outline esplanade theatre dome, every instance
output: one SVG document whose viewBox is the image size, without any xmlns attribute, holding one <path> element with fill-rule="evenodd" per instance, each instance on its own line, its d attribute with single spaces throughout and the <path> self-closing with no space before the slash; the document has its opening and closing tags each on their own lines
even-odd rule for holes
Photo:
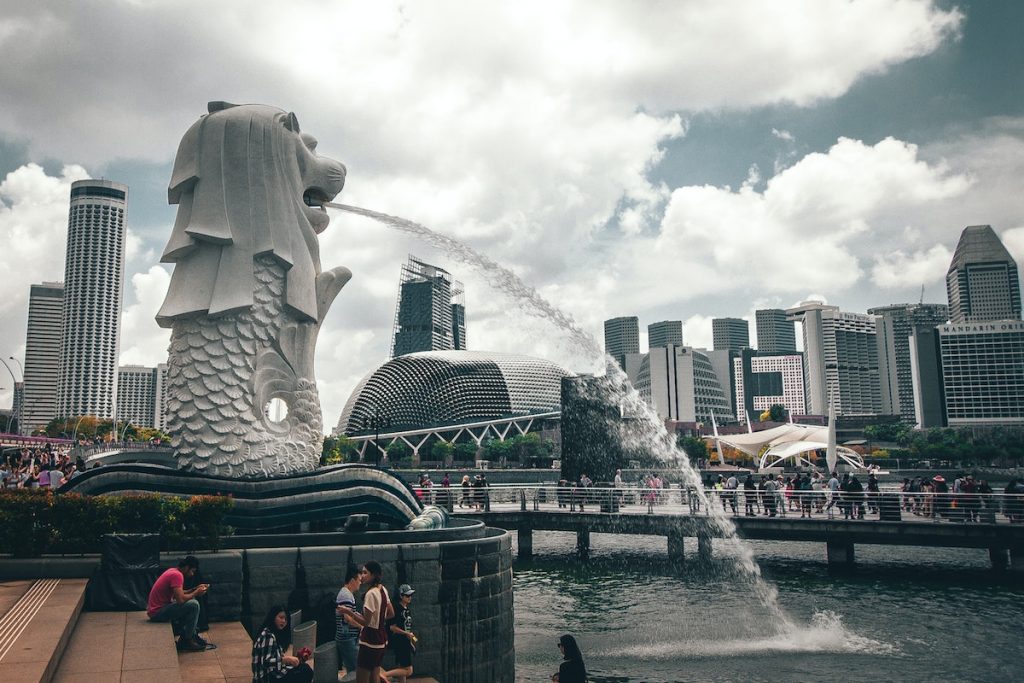
<svg viewBox="0 0 1024 683">
<path fill-rule="evenodd" d="M 373 415 L 387 424 L 380 431 L 402 431 L 560 410 L 561 379 L 570 373 L 546 360 L 523 355 L 472 351 L 431 351 L 404 355 L 388 360 L 363 378 L 352 393 L 339 420 L 337 432 L 350 435 L 372 431 Z"/>
</svg>

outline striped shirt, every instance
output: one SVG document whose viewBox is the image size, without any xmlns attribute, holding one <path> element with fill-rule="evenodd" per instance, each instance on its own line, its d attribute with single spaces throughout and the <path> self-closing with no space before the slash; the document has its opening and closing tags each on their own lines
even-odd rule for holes
<svg viewBox="0 0 1024 683">
<path fill-rule="evenodd" d="M 353 639 L 358 637 L 359 633 L 359 627 L 352 626 L 345 620 L 343 616 L 336 615 L 336 627 L 335 640 Z M 339 592 L 335 604 L 346 607 L 355 611 L 356 607 L 355 599 L 352 593 L 348 588 L 343 586 Z"/>
</svg>

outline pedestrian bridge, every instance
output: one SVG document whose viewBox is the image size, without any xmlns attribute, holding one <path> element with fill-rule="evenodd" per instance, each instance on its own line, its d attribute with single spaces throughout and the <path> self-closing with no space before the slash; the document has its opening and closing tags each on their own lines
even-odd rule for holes
<svg viewBox="0 0 1024 683">
<path fill-rule="evenodd" d="M 737 511 L 734 515 L 730 506 L 727 514 L 741 539 L 825 543 L 827 562 L 832 566 L 853 565 L 857 544 L 988 549 L 993 568 L 1024 573 L 1024 527 L 1015 511 L 1024 507 L 1024 502 L 1002 494 L 971 500 L 962 495 L 903 496 L 897 492 L 887 492 L 889 504 L 894 501 L 898 508 L 865 513 L 864 518 L 845 519 L 841 508 L 818 511 L 815 504 L 803 519 L 800 510 L 790 510 L 771 518 L 762 512 L 747 517 L 742 492 L 737 493 Z M 678 490 L 671 492 L 682 497 L 674 500 L 669 496 L 648 502 L 621 505 L 616 512 L 612 489 L 589 491 L 587 500 L 565 489 L 559 503 L 556 487 L 493 487 L 489 490 L 487 503 L 482 511 L 454 508 L 455 513 L 483 518 L 485 525 L 517 531 L 520 558 L 533 557 L 533 531 L 576 532 L 576 549 L 581 557 L 589 556 L 590 534 L 598 533 L 666 536 L 670 560 L 684 562 L 684 538 L 697 538 L 698 557 L 710 558 L 715 538 L 724 537 L 720 527 L 707 510 L 708 501 L 717 508 L 723 502 L 716 491 L 709 491 L 702 500 Z M 435 490 L 434 497 L 444 494 Z"/>
</svg>

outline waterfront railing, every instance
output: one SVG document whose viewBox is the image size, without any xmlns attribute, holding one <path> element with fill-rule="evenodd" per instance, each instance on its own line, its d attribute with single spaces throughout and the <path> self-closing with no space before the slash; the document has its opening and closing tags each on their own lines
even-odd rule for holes
<svg viewBox="0 0 1024 683">
<path fill-rule="evenodd" d="M 890 521 L 920 521 L 989 524 L 1024 523 L 1024 494 L 999 492 L 988 493 L 909 491 L 892 488 L 861 492 L 818 490 L 806 491 L 732 489 L 672 487 L 658 489 L 634 486 L 617 488 L 604 486 L 582 487 L 543 485 L 494 484 L 482 487 L 413 486 L 414 490 L 424 504 L 437 504 L 459 514 L 493 510 L 512 510 L 575 513 L 573 512 L 710 515 L 712 506 L 730 516 L 754 516 L 793 519 L 840 519 Z"/>
</svg>

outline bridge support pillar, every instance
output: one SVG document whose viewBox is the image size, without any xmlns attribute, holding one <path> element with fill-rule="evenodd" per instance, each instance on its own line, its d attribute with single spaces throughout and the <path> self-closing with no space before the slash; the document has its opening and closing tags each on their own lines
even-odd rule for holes
<svg viewBox="0 0 1024 683">
<path fill-rule="evenodd" d="M 1010 571 L 1018 573 L 1024 573 L 1024 545 L 1019 545 L 1013 546 L 1009 549 L 1009 565 Z"/>
<path fill-rule="evenodd" d="M 711 562 L 713 555 L 713 544 L 712 537 L 707 535 L 697 535 L 698 547 L 698 557 L 701 562 Z"/>
<path fill-rule="evenodd" d="M 669 530 L 667 539 L 669 561 L 678 565 L 683 565 L 685 555 L 684 548 L 685 536 L 680 530 Z"/>
<path fill-rule="evenodd" d="M 577 532 L 577 540 L 576 547 L 577 555 L 582 559 L 586 559 L 589 557 L 590 547 L 590 531 L 587 529 L 579 529 Z"/>
<path fill-rule="evenodd" d="M 826 553 L 827 551 L 827 562 L 830 567 L 851 566 L 854 564 L 854 544 L 846 542 L 827 542 Z"/>
<path fill-rule="evenodd" d="M 992 568 L 996 570 L 1005 570 L 1008 566 L 1008 553 L 1006 548 L 1002 547 L 990 547 L 988 550 Z"/>
<path fill-rule="evenodd" d="M 533 555 L 533 528 L 520 528 L 517 533 L 518 539 L 518 559 L 532 559 Z"/>
</svg>

